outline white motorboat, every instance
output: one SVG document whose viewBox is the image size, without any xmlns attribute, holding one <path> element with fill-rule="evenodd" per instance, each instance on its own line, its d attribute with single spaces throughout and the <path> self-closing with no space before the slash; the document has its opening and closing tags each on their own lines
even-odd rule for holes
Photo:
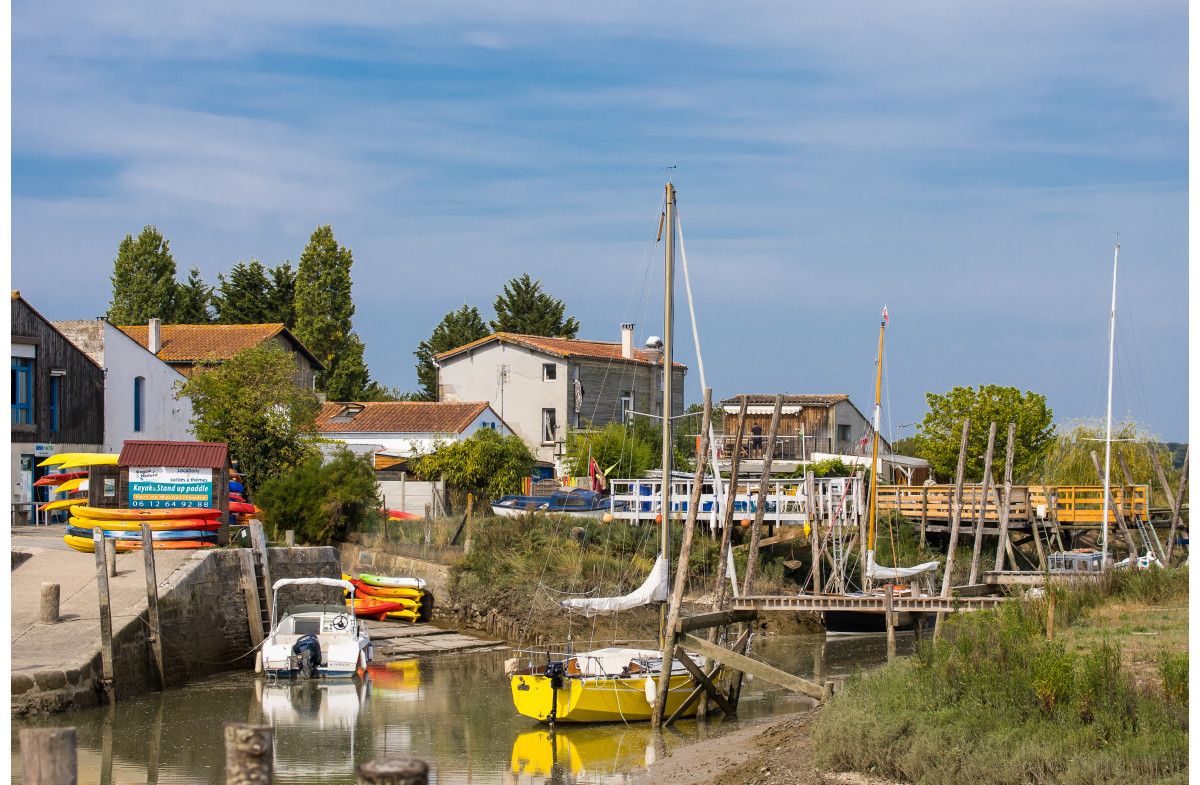
<svg viewBox="0 0 1200 785">
<path fill-rule="evenodd" d="M 255 670 L 279 677 L 353 677 L 364 672 L 374 654 L 365 622 L 357 620 L 352 604 L 291 604 L 281 616 L 279 605 L 280 588 L 290 586 L 320 585 L 343 589 L 353 595 L 356 586 L 350 581 L 328 578 L 279 579 L 274 583 L 270 633 L 264 640 Z"/>
</svg>

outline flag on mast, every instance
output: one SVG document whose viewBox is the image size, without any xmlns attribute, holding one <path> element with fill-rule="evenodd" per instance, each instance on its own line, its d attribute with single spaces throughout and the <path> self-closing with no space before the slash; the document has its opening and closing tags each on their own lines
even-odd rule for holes
<svg viewBox="0 0 1200 785">
<path fill-rule="evenodd" d="M 889 326 L 889 320 L 888 316 L 887 307 L 885 303 L 882 313 L 882 316 L 885 326 Z"/>
</svg>

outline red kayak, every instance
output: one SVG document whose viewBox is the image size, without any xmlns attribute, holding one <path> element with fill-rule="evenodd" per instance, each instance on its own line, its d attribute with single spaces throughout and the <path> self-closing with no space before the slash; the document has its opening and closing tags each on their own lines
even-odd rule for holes
<svg viewBox="0 0 1200 785">
<path fill-rule="evenodd" d="M 356 615 L 381 620 L 390 612 L 411 611 L 412 607 L 406 605 L 401 602 L 395 602 L 371 598 L 360 598 L 356 597 L 353 602 L 354 611 Z"/>
<path fill-rule="evenodd" d="M 83 471 L 67 472 L 45 475 L 33 483 L 34 486 L 55 486 L 60 485 L 68 480 L 84 478 L 88 478 L 88 471 Z"/>
<path fill-rule="evenodd" d="M 393 519 L 406 520 L 421 519 L 422 516 L 415 514 L 393 509 L 380 510 L 385 513 L 389 518 Z"/>
<path fill-rule="evenodd" d="M 238 513 L 251 514 L 258 512 L 258 510 L 253 504 L 244 502 L 230 501 L 229 506 L 230 512 Z"/>
</svg>

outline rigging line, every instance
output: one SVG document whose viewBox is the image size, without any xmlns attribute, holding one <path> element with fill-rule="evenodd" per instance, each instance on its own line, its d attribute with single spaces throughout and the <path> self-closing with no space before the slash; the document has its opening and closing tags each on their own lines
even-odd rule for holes
<svg viewBox="0 0 1200 785">
<path fill-rule="evenodd" d="M 1142 396 L 1145 417 L 1149 422 L 1150 414 L 1145 394 L 1144 378 L 1140 364 L 1140 354 L 1137 349 L 1136 331 L 1133 319 L 1133 310 L 1131 306 L 1132 300 L 1129 295 L 1128 284 L 1123 267 L 1120 273 L 1121 280 L 1125 290 L 1125 298 L 1124 302 L 1133 348 L 1132 357 L 1137 366 L 1137 373 L 1135 378 Z"/>
</svg>

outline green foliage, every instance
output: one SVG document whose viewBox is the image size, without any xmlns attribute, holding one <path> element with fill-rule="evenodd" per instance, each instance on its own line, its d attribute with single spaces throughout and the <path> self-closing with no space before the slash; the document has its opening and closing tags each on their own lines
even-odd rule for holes
<svg viewBox="0 0 1200 785">
<path fill-rule="evenodd" d="M 437 369 L 433 362 L 436 355 L 459 347 L 488 336 L 491 332 L 483 321 L 477 308 L 464 304 L 460 309 L 447 313 L 434 329 L 430 338 L 421 342 L 413 353 L 417 358 L 416 368 L 419 387 L 420 400 L 433 401 L 438 400 L 437 377 Z"/>
<path fill-rule="evenodd" d="M 1103 419 L 1079 419 L 1065 424 L 1056 436 L 1037 474 L 1032 478 L 1040 484 L 1042 475 L 1049 485 L 1097 485 L 1103 484 L 1090 455 L 1094 450 L 1103 467 L 1106 427 Z M 1169 506 L 1160 484 L 1153 462 L 1158 461 L 1172 486 L 1172 493 L 1176 491 L 1180 470 L 1173 467 L 1171 451 L 1143 425 L 1133 421 L 1113 422 L 1112 459 L 1110 469 L 1110 484 L 1125 485 L 1125 477 L 1118 458 L 1118 453 L 1124 454 L 1135 484 L 1145 484 L 1152 488 L 1152 506 Z"/>
<path fill-rule="evenodd" d="M 782 474 L 777 476 L 795 479 L 804 478 L 809 470 L 814 472 L 815 477 L 848 477 L 851 473 L 851 466 L 839 458 L 829 458 L 809 464 L 799 464 L 795 470 L 787 474 Z M 865 474 L 865 464 L 856 467 L 857 474 Z"/>
<path fill-rule="evenodd" d="M 592 456 L 606 477 L 619 478 L 641 478 L 647 471 L 661 466 L 661 429 L 648 425 L 644 418 L 633 418 L 629 423 L 612 422 L 597 430 L 567 430 L 566 451 L 563 462 L 566 473 L 571 476 L 588 476 L 588 455 Z"/>
<path fill-rule="evenodd" d="M 565 303 L 541 290 L 541 280 L 533 281 L 526 271 L 519 277 L 511 280 L 503 287 L 503 293 L 496 296 L 493 307 L 497 317 L 490 322 L 491 331 L 551 337 L 576 338 L 580 323 L 573 317 L 564 319 Z"/>
<path fill-rule="evenodd" d="M 313 455 L 299 465 L 264 482 L 255 497 L 256 504 L 262 508 L 275 540 L 283 529 L 294 529 L 299 542 L 320 545 L 344 540 L 347 532 L 378 525 L 381 516 L 377 485 L 371 461 L 368 457 L 357 457 L 347 449 L 341 448 L 325 461 L 320 455 Z"/>
<path fill-rule="evenodd" d="M 1186 706 L 1189 701 L 1189 655 L 1187 651 L 1176 653 L 1164 651 L 1159 654 L 1159 673 L 1164 696 L 1170 701 L 1178 705 Z"/>
<path fill-rule="evenodd" d="M 120 242 L 111 277 L 112 297 L 107 313 L 108 320 L 119 325 L 146 325 L 150 318 L 160 318 L 165 323 L 174 323 L 175 318 L 177 287 L 175 279 L 176 265 L 169 249 L 169 243 L 155 226 L 146 226 L 135 240 L 130 233 Z"/>
<path fill-rule="evenodd" d="M 462 493 L 473 493 L 480 502 L 485 503 L 502 495 L 520 492 L 522 479 L 531 475 L 536 461 L 535 456 L 517 435 L 503 437 L 490 428 L 479 428 L 469 439 L 440 445 L 432 453 L 420 456 L 411 462 L 415 474 L 422 479 L 435 480 L 444 475 L 447 482 Z"/>
<path fill-rule="evenodd" d="M 297 272 L 292 269 L 289 261 L 285 261 L 270 270 L 271 278 L 267 292 L 267 309 L 268 323 L 283 323 L 291 328 L 295 326 L 296 317 L 295 302 L 295 295 Z"/>
<path fill-rule="evenodd" d="M 318 374 L 317 384 L 320 389 L 325 389 L 338 355 L 346 349 L 352 330 L 352 320 L 355 310 L 351 295 L 351 270 L 353 259 L 350 249 L 337 244 L 330 224 L 325 224 L 315 229 L 300 258 L 295 284 L 295 336 L 314 354 L 327 370 Z"/>
<path fill-rule="evenodd" d="M 210 307 L 213 299 L 213 288 L 204 284 L 197 266 L 193 265 L 190 269 L 187 281 L 178 287 L 174 323 L 181 324 L 213 324 L 214 318 Z"/>
<path fill-rule="evenodd" d="M 1016 388 L 981 384 L 978 389 L 971 387 L 956 387 L 944 395 L 926 393 L 929 409 L 916 434 L 919 455 L 929 461 L 938 477 L 952 478 L 956 472 L 963 420 L 969 416 L 971 420 L 965 475 L 966 482 L 978 482 L 982 479 L 989 426 L 992 421 L 997 423 L 994 465 L 999 467 L 997 474 L 1002 471 L 1008 422 L 1017 423 L 1014 463 L 1014 479 L 1024 480 L 1039 464 L 1050 448 L 1054 436 L 1053 413 L 1046 405 L 1046 397 L 1029 391 L 1022 393 Z"/>
<path fill-rule="evenodd" d="M 892 452 L 897 455 L 901 455 L 911 457 L 920 457 L 920 444 L 915 436 L 909 436 L 898 440 L 892 443 Z"/>
<path fill-rule="evenodd" d="M 227 278 L 222 272 L 218 274 L 218 286 L 213 299 L 217 315 L 217 322 L 221 324 L 256 324 L 271 323 L 269 298 L 271 285 L 266 269 L 258 260 L 252 259 L 249 264 L 240 261 L 231 268 Z"/>
<path fill-rule="evenodd" d="M 325 380 L 324 390 L 331 401 L 358 401 L 367 398 L 367 392 L 373 383 L 369 380 L 369 371 L 363 356 L 365 348 L 357 333 L 350 332 L 340 352 L 332 358 L 331 365 L 324 374 Z"/>
<path fill-rule="evenodd" d="M 233 457 L 237 459 L 250 490 L 257 490 L 266 479 L 284 473 L 303 463 L 312 453 L 316 437 L 315 416 L 318 406 L 314 396 L 296 384 L 297 365 L 294 357 L 273 340 L 237 353 L 227 362 L 214 366 L 198 363 L 194 374 L 185 384 L 178 395 L 190 397 L 193 407 L 192 430 L 200 441 L 226 442 Z"/>
</svg>

